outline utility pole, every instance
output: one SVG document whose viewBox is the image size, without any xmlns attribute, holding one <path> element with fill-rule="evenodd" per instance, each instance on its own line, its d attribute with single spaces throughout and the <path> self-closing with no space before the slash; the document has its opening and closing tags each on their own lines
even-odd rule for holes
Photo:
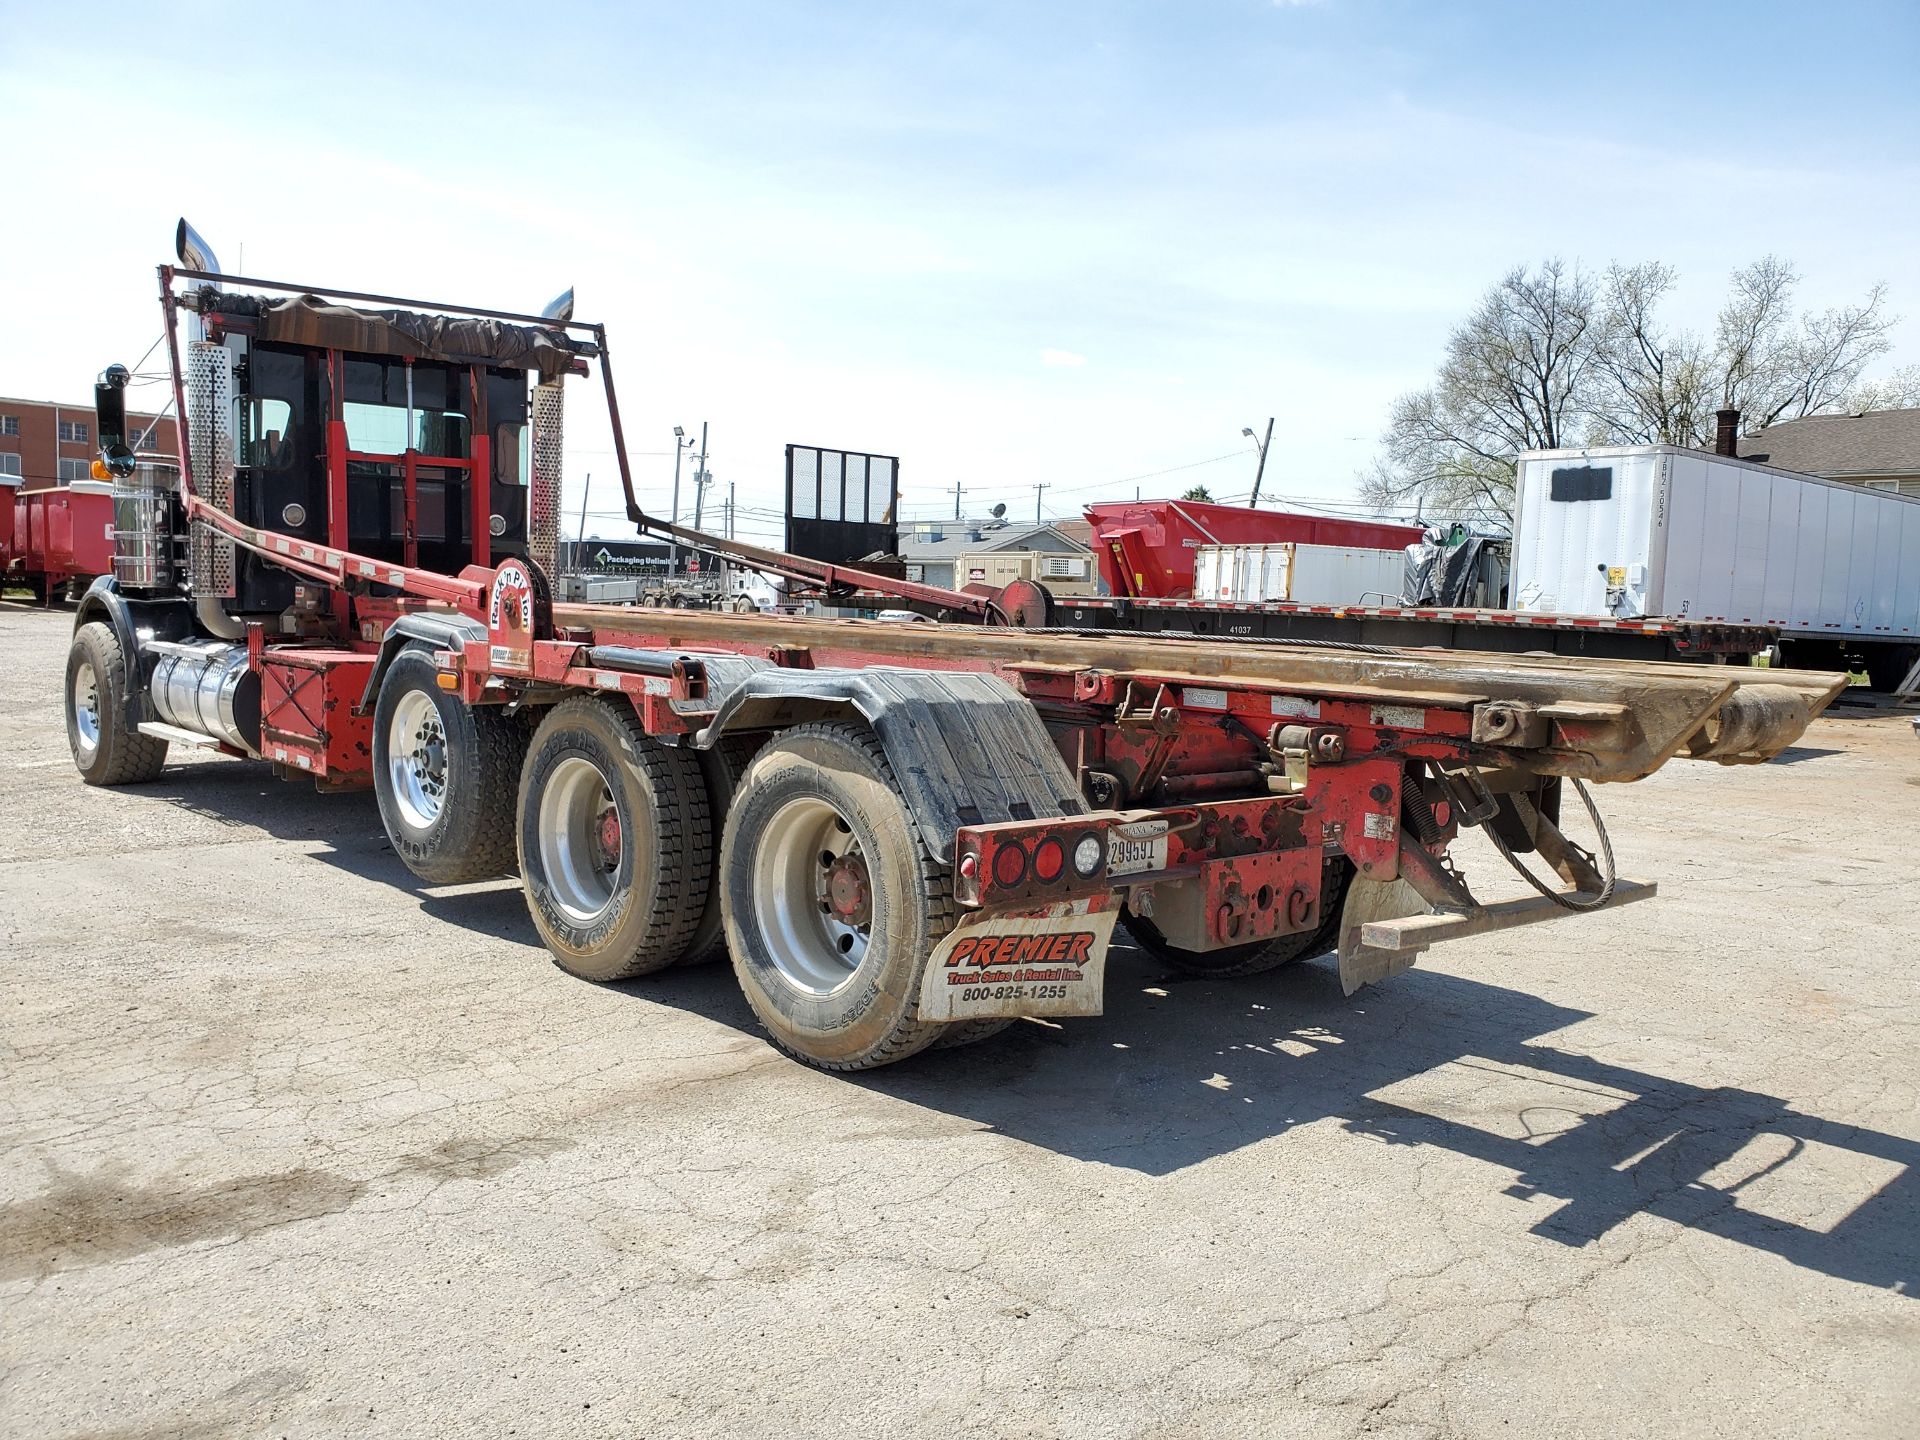
<svg viewBox="0 0 1920 1440">
<path fill-rule="evenodd" d="M 1042 493 L 1046 488 L 1050 488 L 1050 482 L 1039 482 L 1035 484 L 1036 496 L 1036 514 L 1035 525 L 1042 523 L 1042 514 L 1041 503 Z"/>
<path fill-rule="evenodd" d="M 735 482 L 730 479 L 727 503 L 726 518 L 726 537 L 730 540 L 735 539 Z"/>
<path fill-rule="evenodd" d="M 954 517 L 957 522 L 962 518 L 962 506 L 961 502 L 962 492 L 962 484 L 957 478 L 954 488 L 955 505 Z"/>
<path fill-rule="evenodd" d="M 1274 424 L 1274 417 L 1270 417 L 1266 428 L 1264 440 L 1260 439 L 1250 427 L 1243 429 L 1243 435 L 1256 439 L 1259 453 L 1259 462 L 1252 494 L 1249 504 L 1250 508 L 1257 506 L 1266 461 Z"/>
<path fill-rule="evenodd" d="M 702 423 L 701 447 L 695 479 L 696 493 L 693 528 L 697 530 L 701 527 L 705 489 L 710 478 L 707 471 L 707 422 Z"/>
<path fill-rule="evenodd" d="M 587 472 L 583 489 L 582 505 L 576 545 L 571 567 L 564 567 L 577 572 L 580 568 L 580 554 L 584 544 L 584 532 L 586 527 L 591 481 L 591 473 Z"/>
</svg>

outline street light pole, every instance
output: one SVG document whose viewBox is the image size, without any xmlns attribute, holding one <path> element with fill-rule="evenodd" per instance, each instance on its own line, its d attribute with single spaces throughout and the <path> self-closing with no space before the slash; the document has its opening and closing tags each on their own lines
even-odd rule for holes
<svg viewBox="0 0 1920 1440">
<path fill-rule="evenodd" d="M 1266 461 L 1274 424 L 1274 417 L 1270 417 L 1265 432 L 1265 438 L 1261 439 L 1250 427 L 1243 428 L 1243 435 L 1255 439 L 1258 447 L 1259 459 L 1255 483 L 1249 504 L 1250 508 L 1257 506 Z"/>
</svg>

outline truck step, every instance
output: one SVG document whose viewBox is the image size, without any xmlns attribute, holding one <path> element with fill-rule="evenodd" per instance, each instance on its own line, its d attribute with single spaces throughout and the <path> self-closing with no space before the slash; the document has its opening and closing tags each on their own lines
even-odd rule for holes
<svg viewBox="0 0 1920 1440">
<path fill-rule="evenodd" d="M 222 743 L 213 737 L 180 727 L 156 721 L 146 721 L 137 726 L 140 734 L 170 742 L 199 748 L 220 749 Z"/>
</svg>

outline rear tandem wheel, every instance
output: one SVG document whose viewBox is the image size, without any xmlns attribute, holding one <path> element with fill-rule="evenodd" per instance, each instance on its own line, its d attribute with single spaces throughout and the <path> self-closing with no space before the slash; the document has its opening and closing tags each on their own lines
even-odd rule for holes
<svg viewBox="0 0 1920 1440">
<path fill-rule="evenodd" d="M 528 750 L 519 786 L 515 830 L 523 887 L 533 922 L 560 968 L 590 981 L 614 982 L 662 969 L 683 958 L 698 930 L 708 890 L 712 850 L 706 785 L 693 753 L 649 737 L 628 705 L 584 696 L 563 701 L 548 711 Z"/>
</svg>

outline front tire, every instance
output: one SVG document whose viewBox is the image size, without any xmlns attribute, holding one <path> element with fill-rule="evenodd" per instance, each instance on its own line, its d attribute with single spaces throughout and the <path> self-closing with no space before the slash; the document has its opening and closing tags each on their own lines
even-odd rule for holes
<svg viewBox="0 0 1920 1440">
<path fill-rule="evenodd" d="M 945 1027 L 918 1019 L 919 988 L 928 956 L 955 923 L 948 869 L 929 857 L 880 744 L 862 725 L 819 722 L 794 728 L 765 748 L 748 768 L 728 817 L 720 850 L 725 927 L 736 976 L 757 1017 L 781 1049 L 824 1070 L 856 1071 L 893 1063 L 934 1044 Z"/>
<path fill-rule="evenodd" d="M 494 878 L 513 873 L 513 804 L 525 739 L 524 725 L 497 707 L 473 707 L 438 685 L 438 669 L 428 648 L 411 644 L 394 658 L 375 701 L 373 787 L 391 846 L 414 875 L 431 885 L 453 885 Z"/>
<path fill-rule="evenodd" d="M 65 703 L 66 729 L 75 764 L 85 783 L 102 787 L 148 782 L 160 775 L 166 760 L 169 742 L 143 734 L 125 724 L 130 679 L 127 659 L 112 628 L 97 620 L 79 627 L 70 650 L 66 670 Z"/>
<path fill-rule="evenodd" d="M 666 746 L 646 734 L 630 707 L 581 696 L 553 707 L 534 736 L 519 785 L 516 833 L 523 885 L 532 919 L 558 966 L 572 974 L 601 983 L 627 979 L 664 968 L 682 958 L 699 924 L 712 868 L 706 791 L 698 762 L 688 750 Z"/>
</svg>

